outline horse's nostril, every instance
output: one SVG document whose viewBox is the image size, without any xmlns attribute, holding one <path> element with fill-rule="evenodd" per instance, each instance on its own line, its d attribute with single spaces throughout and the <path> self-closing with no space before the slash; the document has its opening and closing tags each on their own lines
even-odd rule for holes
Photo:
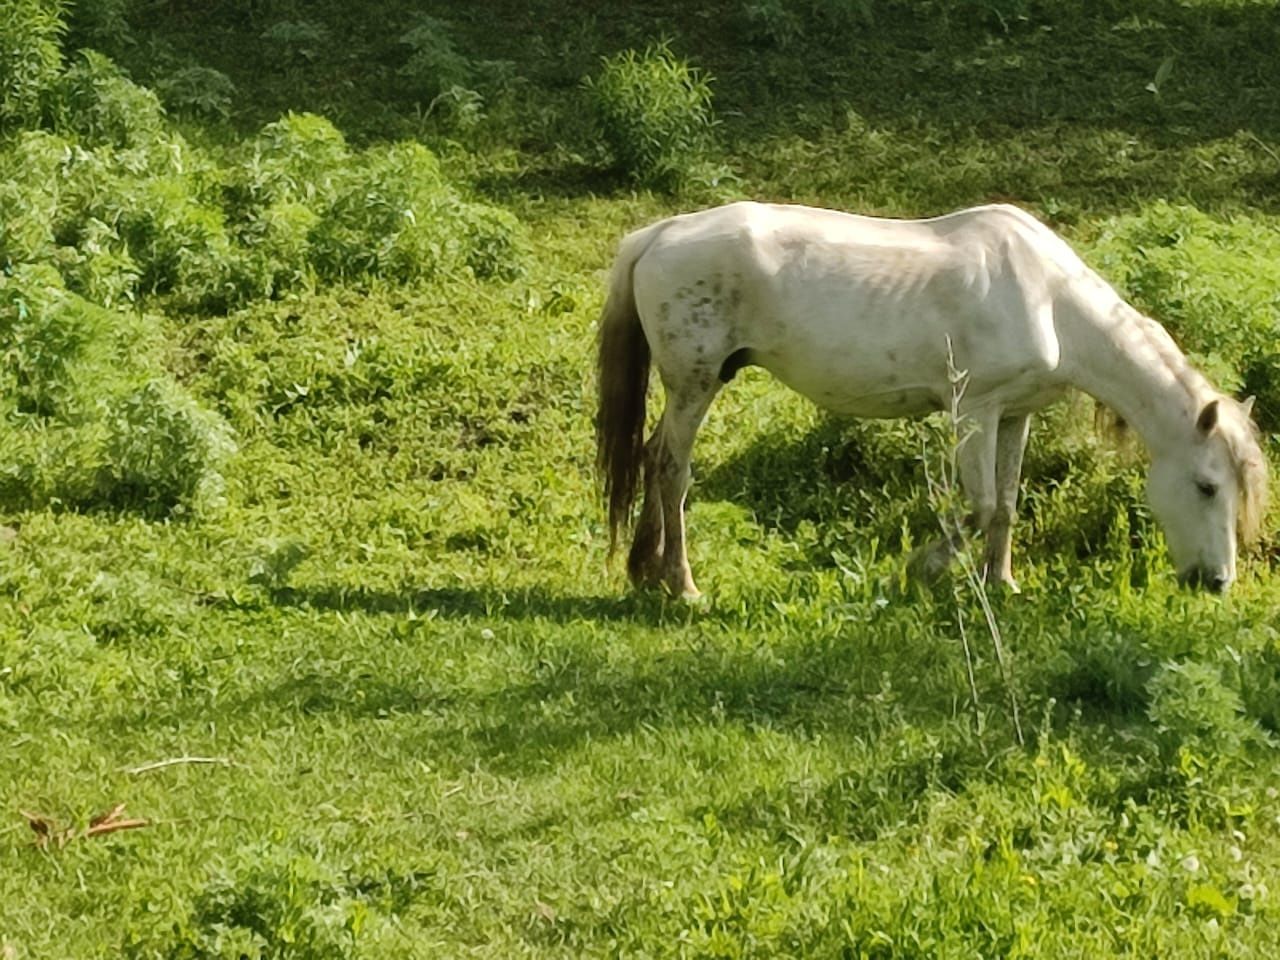
<svg viewBox="0 0 1280 960">
<path fill-rule="evenodd" d="M 1229 581 L 1227 577 L 1220 574 L 1210 576 L 1206 580 L 1206 584 L 1214 593 L 1220 593 L 1224 591 L 1228 585 Z"/>
</svg>

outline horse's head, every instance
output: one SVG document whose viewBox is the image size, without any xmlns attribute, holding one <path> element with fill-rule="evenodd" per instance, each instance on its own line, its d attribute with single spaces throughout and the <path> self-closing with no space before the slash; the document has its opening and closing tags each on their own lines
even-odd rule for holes
<svg viewBox="0 0 1280 960">
<path fill-rule="evenodd" d="M 1181 583 L 1225 593 L 1236 576 L 1237 543 L 1255 538 L 1265 506 L 1267 471 L 1249 415 L 1251 403 L 1239 404 L 1227 397 L 1210 400 L 1201 409 L 1185 441 L 1153 452 L 1148 482 L 1148 500 L 1162 528 Z"/>
</svg>

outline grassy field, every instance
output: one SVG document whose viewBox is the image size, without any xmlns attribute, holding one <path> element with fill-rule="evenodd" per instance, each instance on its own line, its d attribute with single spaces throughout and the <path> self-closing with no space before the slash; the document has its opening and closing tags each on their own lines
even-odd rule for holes
<svg viewBox="0 0 1280 960">
<path fill-rule="evenodd" d="M 167 100 L 165 155 L 213 219 L 106 220 L 104 246 L 139 265 L 98 277 L 83 226 L 56 229 L 47 257 L 101 328 L 64 392 L 43 392 L 22 353 L 28 313 L 0 287 L 6 402 L 0 473 L 0 958 L 852 957 L 1272 957 L 1280 946 L 1280 634 L 1275 515 L 1226 600 L 1179 591 L 1142 498 L 1142 458 L 1095 437 L 1087 401 L 1055 407 L 1033 428 L 1014 563 L 1024 594 L 992 598 L 1009 665 L 1002 673 L 976 596 L 959 576 L 927 588 L 906 577 L 906 556 L 938 531 L 924 475 L 946 463 L 948 426 L 832 420 L 751 369 L 719 397 L 696 448 L 690 551 L 705 603 L 630 592 L 608 550 L 594 462 L 594 338 L 605 273 L 620 235 L 654 218 L 744 195 L 915 217 L 997 198 L 1021 203 L 1061 231 L 1228 390 L 1256 393 L 1263 430 L 1280 428 L 1280 18 L 1275 0 L 917 0 L 604 4 L 583 15 L 567 4 L 136 0 L 70 12 L 68 46 L 94 45 Z M 379 154 L 389 142 L 420 141 L 439 159 L 441 206 L 467 222 L 471 248 L 403 232 L 364 273 L 320 255 L 353 246 L 337 228 L 308 233 L 320 254 L 296 275 L 257 271 L 247 239 L 260 207 L 298 215 L 313 200 L 256 171 L 243 146 L 288 110 L 326 116 L 345 139 L 327 218 L 348 230 L 343 196 L 374 196 L 360 168 L 437 175 L 421 154 Z M 717 125 L 677 186 L 647 188 L 610 163 L 582 83 L 610 55 L 660 42 L 711 77 Z M 154 470 L 125 471 L 133 381 L 110 387 L 130 363 L 231 438 L 212 494 L 185 487 L 161 499 Z M 109 138 L 101 120 L 27 120 L 88 144 Z M 94 833 L 92 820 L 120 804 L 145 826 Z M 207 73 L 186 94 L 173 78 L 200 66 L 233 83 L 221 100 Z M 5 283 L 27 278 L 13 229 L 5 239 Z M 242 264 L 209 293 L 187 294 L 230 257 Z M 412 64 L 424 49 L 462 94 Z M 403 41 L 428 12 L 436 45 Z M 156 237 L 181 236 L 187 245 L 162 261 Z M 521 269 L 489 270 L 492 249 Z"/>
</svg>

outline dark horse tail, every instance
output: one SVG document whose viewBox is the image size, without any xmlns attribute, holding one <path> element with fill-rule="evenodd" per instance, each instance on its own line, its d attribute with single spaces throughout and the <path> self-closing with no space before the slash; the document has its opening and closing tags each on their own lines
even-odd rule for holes
<svg viewBox="0 0 1280 960">
<path fill-rule="evenodd" d="M 634 299 L 633 270 L 636 262 L 648 248 L 657 232 L 655 225 L 629 234 L 621 243 L 611 274 L 608 293 L 600 321 L 597 369 L 599 401 L 596 423 L 598 468 L 603 477 L 605 499 L 607 503 L 611 554 L 616 545 L 619 528 L 627 527 L 640 478 L 644 457 L 644 432 L 646 417 L 646 401 L 651 355 Z"/>
</svg>

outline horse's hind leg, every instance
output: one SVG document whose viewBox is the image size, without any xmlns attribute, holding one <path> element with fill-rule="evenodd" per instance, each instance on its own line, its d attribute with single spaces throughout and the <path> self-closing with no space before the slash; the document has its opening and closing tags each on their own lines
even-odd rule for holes
<svg viewBox="0 0 1280 960">
<path fill-rule="evenodd" d="M 688 561 L 685 540 L 684 505 L 691 478 L 690 462 L 695 436 L 720 386 L 714 375 L 700 373 L 681 384 L 667 386 L 667 402 L 658 431 L 661 437 L 660 454 L 655 463 L 660 491 L 663 522 L 662 581 L 671 594 L 689 599 L 697 598 L 700 594 L 694 583 Z"/>
<path fill-rule="evenodd" d="M 663 457 L 662 428 L 660 424 L 646 443 L 644 457 L 644 498 L 628 558 L 628 572 L 632 583 L 638 587 L 659 585 L 662 577 L 662 559 L 665 545 L 664 530 L 664 515 L 660 476 Z"/>
</svg>

